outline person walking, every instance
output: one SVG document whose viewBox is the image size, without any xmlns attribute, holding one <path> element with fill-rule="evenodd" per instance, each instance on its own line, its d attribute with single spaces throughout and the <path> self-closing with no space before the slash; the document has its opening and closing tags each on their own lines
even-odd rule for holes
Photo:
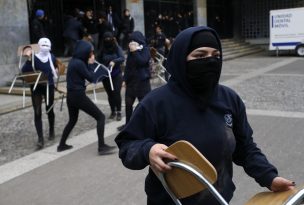
<svg viewBox="0 0 304 205">
<path fill-rule="evenodd" d="M 253 132 L 248 122 L 244 103 L 234 90 L 219 84 L 219 80 L 222 67 L 222 52 L 221 43 L 217 34 L 213 29 L 201 26 L 188 28 L 180 33 L 176 38 L 172 46 L 168 57 L 167 68 L 171 74 L 171 78 L 167 84 L 153 91 L 146 96 L 137 107 L 126 127 L 118 135 L 115 140 L 119 148 L 119 156 L 126 167 L 130 169 L 141 169 L 150 166 L 148 175 L 145 182 L 145 188 L 148 205 L 157 205 L 162 204 L 171 205 L 175 204 L 166 191 L 152 169 L 158 172 L 166 172 L 172 168 L 165 163 L 171 160 L 177 160 L 176 156 L 164 151 L 167 147 L 179 140 L 186 140 L 192 144 L 210 161 L 217 171 L 217 179 L 214 186 L 228 203 L 233 196 L 235 186 L 232 180 L 233 172 L 233 163 L 243 167 L 246 173 L 257 181 L 260 186 L 266 187 L 275 192 L 288 190 L 294 188 L 295 183 L 279 176 L 276 168 L 270 163 L 254 141 L 252 137 Z M 180 200 L 183 205 L 206 204 L 216 205 L 220 203 L 206 190 Z"/>
<path fill-rule="evenodd" d="M 51 49 L 51 41 L 47 38 L 42 38 L 38 41 L 39 51 L 34 57 L 34 63 L 32 63 L 32 50 L 25 47 L 24 54 L 29 57 L 25 63 L 22 68 L 22 72 L 31 72 L 35 69 L 41 71 L 47 79 L 48 83 L 41 83 L 37 84 L 37 87 L 33 91 L 34 85 L 33 83 L 30 87 L 31 93 L 32 104 L 34 111 L 34 122 L 38 137 L 37 148 L 40 149 L 44 147 L 43 127 L 42 118 L 42 111 L 41 106 L 44 97 L 46 103 L 47 101 L 47 89 L 49 90 L 48 97 L 48 103 L 45 108 L 47 112 L 49 125 L 49 140 L 53 140 L 55 136 L 54 123 L 55 125 L 55 116 L 53 108 L 54 98 L 54 81 L 57 77 L 56 63 L 57 59 L 54 55 L 50 53 Z"/>
<path fill-rule="evenodd" d="M 109 154 L 113 152 L 114 147 L 109 145 L 105 144 L 104 138 L 105 116 L 101 111 L 87 96 L 85 91 L 86 89 L 85 81 L 94 82 L 99 76 L 88 68 L 89 59 L 92 64 L 95 58 L 93 51 L 93 45 L 83 40 L 79 40 L 76 45 L 74 53 L 72 58 L 69 63 L 67 73 L 67 103 L 69 114 L 69 120 L 63 131 L 60 142 L 57 148 L 58 153 L 59 152 L 73 148 L 73 146 L 66 144 L 67 138 L 77 122 L 79 113 L 80 109 L 81 110 L 93 117 L 97 123 L 98 147 L 98 152 L 100 155 Z"/>
<path fill-rule="evenodd" d="M 147 44 L 146 45 L 146 40 L 143 34 L 139 31 L 134 31 L 130 36 L 130 40 L 124 75 L 124 79 L 126 88 L 125 94 L 126 116 L 126 125 L 130 119 L 133 112 L 133 105 L 136 99 L 140 102 L 145 96 L 145 95 L 151 91 L 150 76 L 151 78 L 150 67 L 150 58 L 151 60 L 150 50 Z M 125 126 L 123 125 L 119 127 L 118 126 L 118 130 L 122 130 Z"/>
<path fill-rule="evenodd" d="M 112 71 L 111 74 L 113 86 L 114 90 L 112 90 L 109 78 L 106 78 L 102 81 L 105 89 L 108 96 L 108 100 L 111 110 L 111 114 L 109 118 L 112 119 L 116 118 L 117 122 L 121 120 L 121 105 L 122 101 L 121 97 L 122 79 L 122 74 L 121 65 L 125 59 L 124 54 L 122 48 L 118 44 L 112 32 L 104 33 L 102 44 L 103 43 L 102 49 L 100 55 L 101 63 L 108 67 L 112 67 Z"/>
</svg>

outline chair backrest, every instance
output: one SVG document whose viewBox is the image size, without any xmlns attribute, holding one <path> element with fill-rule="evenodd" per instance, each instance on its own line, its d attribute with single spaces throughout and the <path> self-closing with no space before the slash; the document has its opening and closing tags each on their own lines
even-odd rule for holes
<svg viewBox="0 0 304 205">
<path fill-rule="evenodd" d="M 216 170 L 210 162 L 190 143 L 186 141 L 177 141 L 165 150 L 170 153 L 175 155 L 178 159 L 178 161 L 183 162 L 186 164 L 190 165 L 206 178 L 212 185 L 217 179 L 217 174 Z M 185 170 L 173 167 L 171 171 L 167 172 L 164 176 L 168 185 L 171 190 L 175 195 L 179 199 L 187 197 L 202 191 L 207 187 L 201 183 L 197 178 Z"/>
<path fill-rule="evenodd" d="M 19 67 L 19 72 L 21 72 L 22 60 L 23 57 L 29 57 L 25 55 L 25 50 L 27 49 L 31 49 L 31 53 L 32 53 L 31 57 L 33 70 L 35 72 L 34 57 L 35 53 L 39 52 L 39 48 L 38 44 L 30 44 L 28 45 L 23 45 L 18 47 L 17 52 L 17 56 L 19 56 L 19 62 L 18 69 Z"/>
</svg>

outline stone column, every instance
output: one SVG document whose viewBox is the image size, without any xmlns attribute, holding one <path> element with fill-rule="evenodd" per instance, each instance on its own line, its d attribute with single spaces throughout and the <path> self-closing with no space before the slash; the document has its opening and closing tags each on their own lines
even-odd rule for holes
<svg viewBox="0 0 304 205">
<path fill-rule="evenodd" d="M 30 43 L 29 42 L 29 29 L 27 5 L 27 1 L 13 0 L 0 0 L 0 19 L 2 19 L 0 22 L 0 77 L 0 85 L 4 85 L 13 78 L 14 74 L 18 71 L 17 64 L 17 50 L 18 46 Z"/>
<path fill-rule="evenodd" d="M 207 26 L 207 0 L 194 0 L 193 2 L 194 20 L 194 24 L 200 26 Z"/>
<path fill-rule="evenodd" d="M 134 18 L 135 26 L 135 30 L 141 31 L 144 35 L 145 34 L 144 19 L 144 8 L 143 1 L 145 0 L 125 0 L 126 2 L 125 4 L 127 9 L 129 9 L 132 17 Z"/>
</svg>

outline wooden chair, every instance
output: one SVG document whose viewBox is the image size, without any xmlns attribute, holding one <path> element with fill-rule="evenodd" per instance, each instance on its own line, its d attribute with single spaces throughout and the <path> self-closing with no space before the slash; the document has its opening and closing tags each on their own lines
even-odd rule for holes
<svg viewBox="0 0 304 205">
<path fill-rule="evenodd" d="M 62 63 L 58 58 L 56 61 L 56 63 L 58 71 L 58 76 L 57 81 L 55 85 L 55 88 L 57 92 L 61 95 L 61 102 L 60 111 L 62 111 L 63 104 L 63 100 L 64 98 L 67 94 L 67 90 L 66 86 L 61 85 L 60 83 L 62 76 L 64 76 L 66 72 L 66 65 Z M 54 104 L 53 105 L 54 107 Z"/>
<path fill-rule="evenodd" d="M 151 57 L 153 61 L 152 66 L 152 76 L 155 76 L 160 79 L 163 83 L 167 83 L 166 76 L 167 75 L 169 79 L 170 75 L 170 74 L 167 70 L 164 65 L 164 63 L 166 60 L 167 59 L 154 48 L 152 47 L 151 46 L 150 51 Z"/>
<path fill-rule="evenodd" d="M 180 199 L 187 197 L 202 191 L 207 188 L 220 204 L 224 205 L 228 205 L 228 204 L 213 186 L 217 179 L 217 172 L 213 166 L 193 145 L 186 141 L 178 141 L 166 149 L 166 151 L 178 157 L 178 161 L 171 161 L 167 163 L 173 168 L 169 172 L 161 173 L 154 171 L 160 180 L 166 190 L 176 204 L 181 205 Z M 284 192 L 265 192 L 257 194 L 246 203 L 246 205 L 298 205 L 304 201 L 304 189 L 295 189 Z"/>
<path fill-rule="evenodd" d="M 8 93 L 12 93 L 11 92 L 15 84 L 17 79 L 21 79 L 22 80 L 23 88 L 23 108 L 25 105 L 25 89 L 26 89 L 25 85 L 28 84 L 34 84 L 33 89 L 34 91 L 39 83 L 48 83 L 47 77 L 40 71 L 39 71 L 35 69 L 34 60 L 34 55 L 39 51 L 39 47 L 38 44 L 29 44 L 31 45 L 27 45 L 19 46 L 17 52 L 17 56 L 19 56 L 18 70 L 13 80 L 9 90 Z M 30 48 L 31 52 L 31 59 L 33 71 L 29 72 L 22 72 L 22 61 L 23 57 L 30 57 L 25 55 L 25 50 Z M 47 98 L 48 100 L 48 95 Z"/>
</svg>

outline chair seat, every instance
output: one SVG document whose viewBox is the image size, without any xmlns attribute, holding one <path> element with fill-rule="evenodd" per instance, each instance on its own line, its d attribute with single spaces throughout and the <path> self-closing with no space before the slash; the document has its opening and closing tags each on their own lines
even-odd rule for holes
<svg viewBox="0 0 304 205">
<path fill-rule="evenodd" d="M 245 205 L 285 205 L 289 200 L 290 199 L 298 193 L 299 193 L 300 189 L 296 188 L 295 189 L 282 192 L 269 192 L 271 191 L 265 192 L 261 192 L 253 196 Z"/>
</svg>

